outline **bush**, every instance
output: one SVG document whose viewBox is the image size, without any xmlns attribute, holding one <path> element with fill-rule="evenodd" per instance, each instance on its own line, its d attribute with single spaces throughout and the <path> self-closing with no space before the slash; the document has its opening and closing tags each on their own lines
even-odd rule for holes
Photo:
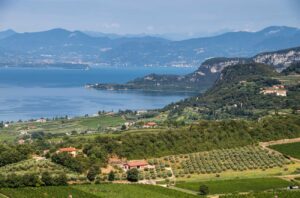
<svg viewBox="0 0 300 198">
<path fill-rule="evenodd" d="M 209 194 L 209 190 L 208 186 L 204 185 L 202 185 L 199 187 L 199 191 L 200 195 L 205 195 Z"/>
<path fill-rule="evenodd" d="M 92 166 L 89 170 L 87 174 L 87 179 L 90 181 L 94 181 L 96 177 L 100 172 L 99 169 L 100 171 L 100 167 L 96 166 Z"/>
<path fill-rule="evenodd" d="M 108 176 L 108 180 L 110 181 L 114 181 L 115 179 L 115 173 L 112 171 L 111 171 Z"/>
<path fill-rule="evenodd" d="M 135 168 L 133 169 L 131 169 L 127 171 L 127 180 L 133 182 L 137 182 L 139 177 L 139 171 Z"/>
</svg>

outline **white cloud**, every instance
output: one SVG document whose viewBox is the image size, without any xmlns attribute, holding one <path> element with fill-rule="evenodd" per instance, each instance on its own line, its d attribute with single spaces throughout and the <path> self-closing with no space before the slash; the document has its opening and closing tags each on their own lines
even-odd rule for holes
<svg viewBox="0 0 300 198">
<path fill-rule="evenodd" d="M 122 26 L 118 23 L 104 23 L 102 26 L 107 29 L 117 29 L 121 27 Z"/>
<path fill-rule="evenodd" d="M 146 27 L 147 31 L 153 31 L 155 28 L 152 26 L 150 25 Z"/>
</svg>

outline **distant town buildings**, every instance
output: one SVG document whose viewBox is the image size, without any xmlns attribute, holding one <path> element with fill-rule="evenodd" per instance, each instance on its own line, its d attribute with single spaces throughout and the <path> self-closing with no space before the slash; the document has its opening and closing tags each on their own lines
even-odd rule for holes
<svg viewBox="0 0 300 198">
<path fill-rule="evenodd" d="M 46 123 L 48 121 L 46 119 L 42 118 L 35 121 L 38 123 Z"/>
</svg>

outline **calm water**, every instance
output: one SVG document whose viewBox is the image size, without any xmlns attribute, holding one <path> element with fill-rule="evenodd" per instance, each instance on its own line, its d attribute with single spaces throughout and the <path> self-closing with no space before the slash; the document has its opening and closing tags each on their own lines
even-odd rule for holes
<svg viewBox="0 0 300 198">
<path fill-rule="evenodd" d="M 78 70 L 48 69 L 2 69 L 0 71 L 0 120 L 6 121 L 22 119 L 27 120 L 33 118 L 62 116 L 66 115 L 73 116 L 78 116 L 86 114 L 95 114 L 98 110 L 115 111 L 122 109 L 147 109 L 160 108 L 171 102 L 178 101 L 192 94 L 133 91 L 101 91 L 83 88 L 86 83 L 124 83 L 132 79 L 152 73 L 167 74 L 185 74 L 195 70 L 192 68 L 130 68 L 126 69 L 120 68 L 94 68 L 88 71 Z"/>
</svg>

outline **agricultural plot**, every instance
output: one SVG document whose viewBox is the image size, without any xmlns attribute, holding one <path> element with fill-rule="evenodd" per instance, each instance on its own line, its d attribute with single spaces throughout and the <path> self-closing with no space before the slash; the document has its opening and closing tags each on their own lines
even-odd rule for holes
<svg viewBox="0 0 300 198">
<path fill-rule="evenodd" d="M 247 146 L 245 147 L 236 148 L 230 149 L 223 149 L 206 152 L 195 153 L 182 155 L 177 155 L 167 156 L 162 158 L 156 159 L 151 159 L 147 161 L 152 165 L 155 165 L 156 168 L 164 170 L 166 168 L 171 167 L 173 171 L 174 177 L 184 177 L 188 175 L 195 174 L 217 174 L 228 171 L 237 171 L 254 170 L 259 169 L 264 170 L 276 167 L 282 167 L 293 162 L 286 158 L 282 155 L 273 153 L 256 146 Z"/>
<path fill-rule="evenodd" d="M 145 185 L 127 184 L 101 184 L 97 185 L 78 185 L 63 187 L 65 186 L 57 187 L 39 187 L 33 188 L 31 187 L 11 189 L 6 188 L 4 189 L 0 189 L 0 193 L 10 197 L 17 198 L 24 198 L 24 196 L 34 198 L 48 198 L 52 197 L 59 198 L 64 198 L 70 195 L 74 198 L 95 198 L 99 197 L 106 198 L 112 198 L 110 197 L 119 198 L 174 198 L 172 197 L 180 198 L 193 198 L 198 196 L 196 196 L 177 191 L 157 186 Z"/>
<path fill-rule="evenodd" d="M 33 159 L 28 159 L 30 160 L 25 160 L 17 163 L 11 164 L 1 167 L 0 168 L 0 174 L 4 175 L 8 174 L 12 174 L 12 173 L 21 175 L 31 173 L 37 173 L 46 172 L 46 171 L 52 174 L 66 173 L 67 174 L 73 176 L 77 174 L 64 167 L 54 163 L 48 160 L 41 160 L 37 161 Z"/>
<path fill-rule="evenodd" d="M 268 190 L 271 189 L 285 188 L 293 184 L 290 182 L 277 178 L 254 178 L 250 179 L 240 179 L 224 180 L 220 180 L 201 182 L 184 182 L 176 183 L 176 187 L 182 188 L 195 191 L 198 191 L 200 185 L 204 185 L 208 186 L 210 195 L 211 194 L 223 194 L 228 193 L 243 192 L 247 192 L 251 191 L 255 192 Z"/>
<path fill-rule="evenodd" d="M 255 193 L 240 195 L 228 195 L 220 196 L 220 198 L 272 198 L 276 197 L 281 198 L 299 198 L 300 196 L 300 191 L 286 191 L 282 190 L 284 191 L 272 192 L 265 192 Z"/>
<path fill-rule="evenodd" d="M 198 197 L 196 196 L 177 191 L 165 188 L 158 186 L 149 185 L 121 184 L 101 184 L 99 185 L 88 185 L 74 186 L 74 188 L 87 192 L 91 193 L 100 197 L 104 197 L 125 198 L 142 198 L 140 197 L 147 198 L 175 198 L 173 197 L 180 198 L 189 198 Z"/>
<path fill-rule="evenodd" d="M 120 116 L 111 116 L 101 115 L 103 116 L 91 117 L 84 117 L 76 118 L 69 120 L 65 119 L 61 120 L 51 120 L 44 123 L 30 122 L 17 123 L 11 124 L 8 128 L 0 129 L 0 142 L 6 141 L 11 142 L 15 141 L 18 136 L 22 136 L 21 133 L 24 132 L 32 133 L 30 132 L 42 131 L 46 133 L 57 134 L 63 134 L 75 132 L 79 133 L 89 131 L 96 132 L 100 132 L 104 131 L 108 127 L 115 127 L 120 126 L 126 121 Z"/>
<path fill-rule="evenodd" d="M 280 153 L 284 153 L 282 154 L 286 155 L 296 158 L 300 159 L 300 142 L 296 142 L 294 143 L 282 144 L 274 145 L 270 146 L 270 148 L 280 152 Z"/>
<path fill-rule="evenodd" d="M 27 197 L 34 198 L 67 198 L 70 194 L 74 198 L 97 198 L 97 196 L 75 189 L 71 187 L 59 186 L 61 187 L 36 187 L 16 188 L 6 188 L 0 189 L 0 193 L 1 193 L 11 198 L 23 198 Z"/>
<path fill-rule="evenodd" d="M 101 128 L 112 127 L 120 125 L 124 123 L 124 119 L 122 117 L 118 116 L 100 116 L 98 117 L 86 118 L 79 121 L 79 124 L 86 127 L 93 129 Z"/>
</svg>

